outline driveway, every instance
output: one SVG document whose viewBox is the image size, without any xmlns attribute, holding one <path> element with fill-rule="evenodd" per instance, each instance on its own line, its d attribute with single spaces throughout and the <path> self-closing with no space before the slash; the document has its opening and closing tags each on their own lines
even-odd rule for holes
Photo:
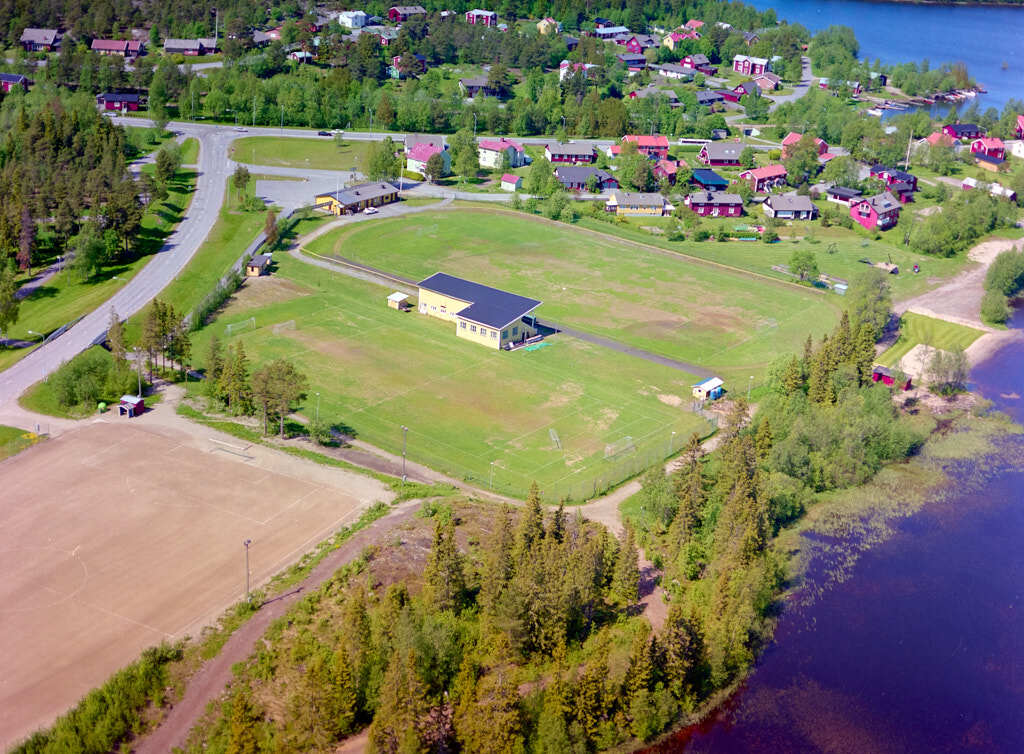
<svg viewBox="0 0 1024 754">
<path fill-rule="evenodd" d="M 810 58 L 806 56 L 802 56 L 802 67 L 801 82 L 794 87 L 794 92 L 790 94 L 770 98 L 775 101 L 768 110 L 773 111 L 781 104 L 794 101 L 806 95 L 809 90 L 812 83 L 813 77 Z"/>
</svg>

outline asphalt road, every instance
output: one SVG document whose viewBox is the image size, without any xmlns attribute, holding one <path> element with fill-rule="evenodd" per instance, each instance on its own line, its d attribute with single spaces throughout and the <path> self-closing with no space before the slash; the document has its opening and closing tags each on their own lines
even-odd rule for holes
<svg viewBox="0 0 1024 754">
<path fill-rule="evenodd" d="M 775 102 L 769 107 L 770 111 L 774 111 L 780 104 L 796 100 L 806 95 L 809 89 L 813 79 L 810 59 L 806 56 L 802 56 L 802 69 L 801 82 L 794 87 L 794 91 L 790 94 L 771 97 Z"/>
</svg>

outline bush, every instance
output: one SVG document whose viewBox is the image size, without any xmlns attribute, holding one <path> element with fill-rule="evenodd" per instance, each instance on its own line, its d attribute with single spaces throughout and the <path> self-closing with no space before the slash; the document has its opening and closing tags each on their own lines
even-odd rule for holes
<svg viewBox="0 0 1024 754">
<path fill-rule="evenodd" d="M 986 291 L 982 299 L 981 306 L 981 316 L 984 321 L 991 324 L 1003 324 L 1009 319 L 1011 312 L 1007 298 L 1001 291 L 995 289 L 991 289 Z"/>
<path fill-rule="evenodd" d="M 702 228 L 695 231 L 693 236 L 693 240 L 698 242 L 705 241 L 710 238 L 711 234 L 708 230 Z"/>
<path fill-rule="evenodd" d="M 99 347 L 89 349 L 70 361 L 64 363 L 49 379 L 49 384 L 59 405 L 64 409 L 92 404 L 105 399 L 111 401 L 137 389 L 137 379 L 135 374 L 127 363 L 115 365 L 112 356 Z"/>
<path fill-rule="evenodd" d="M 771 229 L 766 229 L 762 236 L 762 241 L 767 244 L 777 242 L 779 237 L 776 231 Z"/>
<path fill-rule="evenodd" d="M 1005 296 L 1014 296 L 1024 288 L 1024 252 L 1010 251 L 1004 251 L 997 256 L 987 271 L 984 287 L 989 291 L 997 291 Z"/>
</svg>

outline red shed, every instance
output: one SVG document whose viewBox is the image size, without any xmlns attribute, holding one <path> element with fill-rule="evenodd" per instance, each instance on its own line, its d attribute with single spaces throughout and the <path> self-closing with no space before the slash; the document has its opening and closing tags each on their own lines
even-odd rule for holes
<svg viewBox="0 0 1024 754">
<path fill-rule="evenodd" d="M 127 395 L 123 395 L 119 403 L 119 415 L 126 415 L 131 418 L 142 414 L 145 410 L 144 398 L 140 396 Z"/>
<path fill-rule="evenodd" d="M 880 365 L 873 366 L 872 378 L 873 382 L 881 382 L 887 386 L 893 386 L 895 383 L 895 375 L 894 370 Z M 900 385 L 901 389 L 905 391 L 911 389 L 912 380 L 909 376 L 905 376 L 905 381 Z"/>
</svg>

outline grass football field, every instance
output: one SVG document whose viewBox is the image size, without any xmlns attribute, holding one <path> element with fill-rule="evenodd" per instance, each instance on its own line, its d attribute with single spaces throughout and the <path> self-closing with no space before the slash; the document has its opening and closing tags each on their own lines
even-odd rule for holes
<svg viewBox="0 0 1024 754">
<path fill-rule="evenodd" d="M 308 250 L 324 256 L 340 256 L 419 280 L 439 270 L 542 300 L 540 318 L 602 335 L 637 347 L 714 370 L 728 382 L 745 385 L 751 374 L 758 378 L 779 355 L 799 352 L 809 332 L 818 338 L 837 323 L 842 298 L 694 262 L 666 252 L 640 248 L 562 224 L 545 223 L 522 214 L 459 210 L 427 213 L 340 228 L 313 241 Z"/>
<path fill-rule="evenodd" d="M 231 155 L 233 160 L 248 164 L 302 169 L 337 170 L 367 169 L 370 143 L 344 140 L 340 147 L 332 137 L 305 138 L 291 137 L 253 136 L 237 139 L 232 146 Z"/>
<path fill-rule="evenodd" d="M 408 457 L 436 469 L 507 494 L 522 496 L 535 479 L 547 498 L 586 499 L 679 449 L 693 432 L 708 434 L 709 423 L 688 410 L 693 375 L 559 335 L 535 351 L 497 352 L 455 337 L 454 323 L 388 309 L 384 301 L 390 290 L 313 267 L 279 254 L 274 277 L 248 281 L 217 319 L 197 335 L 193 352 L 202 358 L 212 333 L 229 343 L 242 340 L 253 367 L 276 358 L 289 358 L 311 379 L 303 414 L 313 418 L 319 394 L 320 418 L 352 430 L 358 438 L 396 454 L 402 454 L 403 425 L 408 427 Z M 226 334 L 227 325 L 250 321 L 254 324 Z"/>
</svg>

